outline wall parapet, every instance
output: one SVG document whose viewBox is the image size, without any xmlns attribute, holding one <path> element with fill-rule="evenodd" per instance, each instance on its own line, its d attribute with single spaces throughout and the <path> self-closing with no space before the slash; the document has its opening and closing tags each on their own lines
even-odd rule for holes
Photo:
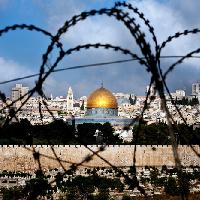
<svg viewBox="0 0 200 200">
<path fill-rule="evenodd" d="M 135 145 L 98 145 L 94 144 L 96 145 L 0 145 L 0 148 L 5 147 L 15 148 L 16 147 L 33 147 L 35 148 L 40 147 L 44 148 L 42 147 L 50 147 L 52 146 L 57 148 L 58 147 L 65 147 L 63 148 L 70 147 L 85 147 L 83 146 L 92 147 L 100 147 L 104 146 L 109 147 L 121 147 L 119 148 L 126 147 L 134 147 Z M 158 148 L 165 147 L 172 147 L 172 145 L 136 145 L 137 148 L 138 147 L 143 147 L 141 148 L 148 147 L 146 148 L 153 147 L 160 147 Z M 178 147 L 190 147 L 190 145 L 178 145 Z M 192 145 L 194 148 L 199 147 L 200 147 L 200 145 Z"/>
</svg>

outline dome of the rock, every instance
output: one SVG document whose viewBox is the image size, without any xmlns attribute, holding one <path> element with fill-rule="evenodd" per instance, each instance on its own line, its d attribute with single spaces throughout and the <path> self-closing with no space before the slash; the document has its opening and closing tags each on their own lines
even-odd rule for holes
<svg viewBox="0 0 200 200">
<path fill-rule="evenodd" d="M 109 122 L 112 126 L 117 127 L 115 126 L 120 127 L 128 126 L 133 123 L 133 119 L 127 118 L 125 118 L 118 116 L 118 105 L 116 97 L 112 94 L 112 92 L 105 88 L 103 86 L 99 88 L 94 91 L 88 96 L 87 101 L 85 116 L 77 117 L 73 118 L 73 120 L 75 120 L 70 122 L 75 125 L 87 123 L 99 123 L 103 124 Z"/>
<path fill-rule="evenodd" d="M 117 116 L 118 105 L 115 97 L 110 91 L 103 87 L 101 87 L 90 94 L 87 100 L 87 115 L 98 116 L 106 117 L 107 116 Z"/>
<path fill-rule="evenodd" d="M 100 88 L 91 93 L 89 97 L 88 96 L 87 104 L 87 108 L 111 108 L 115 109 L 118 108 L 117 100 L 116 99 L 114 95 L 108 90 L 103 87 Z"/>
</svg>

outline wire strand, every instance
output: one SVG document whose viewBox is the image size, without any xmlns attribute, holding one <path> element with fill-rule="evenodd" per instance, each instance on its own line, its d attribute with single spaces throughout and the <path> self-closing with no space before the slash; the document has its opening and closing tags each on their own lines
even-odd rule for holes
<svg viewBox="0 0 200 200">
<path fill-rule="evenodd" d="M 109 65 L 121 63 L 124 63 L 138 60 L 137 58 L 133 58 L 131 59 L 127 59 L 112 61 L 96 63 L 81 65 L 77 65 L 69 67 L 62 68 L 53 70 L 52 72 L 54 73 L 57 72 L 71 70 L 83 68 L 93 67 Z M 40 73 L 35 73 L 37 74 L 33 74 L 17 78 L 12 79 L 5 81 L 0 82 L 0 86 L 1 85 L 9 83 L 14 82 L 21 80 L 32 78 L 40 75 Z M 179 55 L 175 56 L 172 56 L 168 55 L 170 56 L 161 56 L 162 59 L 177 58 L 181 58 L 184 57 Z M 200 56 L 192 56 L 192 58 L 200 58 Z M 45 75 L 48 72 L 44 72 Z M 143 59 L 143 57 L 140 58 Z"/>
</svg>

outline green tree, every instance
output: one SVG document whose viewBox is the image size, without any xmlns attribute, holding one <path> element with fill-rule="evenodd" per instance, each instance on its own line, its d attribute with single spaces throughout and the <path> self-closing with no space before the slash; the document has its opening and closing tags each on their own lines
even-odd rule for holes
<svg viewBox="0 0 200 200">
<path fill-rule="evenodd" d="M 84 110 L 84 101 L 83 99 L 80 109 L 83 110 Z"/>
<path fill-rule="evenodd" d="M 135 103 L 130 93 L 129 100 L 130 104 L 132 105 L 136 104 Z"/>
<path fill-rule="evenodd" d="M 150 178 L 151 184 L 155 185 L 156 187 L 158 184 L 158 178 L 159 172 L 157 168 L 152 168 L 154 169 L 150 171 Z"/>
<path fill-rule="evenodd" d="M 189 103 L 189 105 L 194 106 L 194 105 L 198 105 L 199 103 L 199 101 L 197 97 L 195 97 L 191 99 Z"/>
<path fill-rule="evenodd" d="M 128 194 L 124 194 L 122 198 L 122 200 L 131 200 L 131 198 Z"/>
<path fill-rule="evenodd" d="M 162 165 L 161 173 L 163 173 L 167 174 L 167 172 L 168 170 L 166 165 Z"/>
<path fill-rule="evenodd" d="M 110 198 L 109 191 L 107 190 L 100 190 L 100 192 L 95 196 L 95 200 L 109 200 Z"/>
<path fill-rule="evenodd" d="M 48 181 L 47 177 L 44 175 L 43 171 L 39 170 L 37 171 L 36 172 L 36 178 L 32 179 L 28 182 L 23 190 L 24 194 L 27 198 L 27 200 L 34 200 L 41 196 L 45 196 L 49 198 L 52 194 L 52 188 L 50 184 Z"/>
<path fill-rule="evenodd" d="M 170 141 L 168 138 L 169 134 L 167 125 L 163 123 L 156 123 L 154 124 L 147 125 L 145 124 L 137 125 L 133 127 L 133 142 L 136 142 L 136 137 L 137 139 L 137 144 L 144 145 L 157 145 L 157 144 L 161 145 L 165 145 L 170 143 Z"/>
<path fill-rule="evenodd" d="M 191 177 L 189 173 L 182 172 L 178 172 L 179 184 L 179 191 L 182 196 L 187 198 L 189 194 L 190 190 L 189 191 L 190 185 L 190 179 Z"/>
<path fill-rule="evenodd" d="M 23 188 L 21 187 L 14 187 L 10 188 L 3 188 L 2 187 L 1 192 L 3 195 L 3 200 L 10 200 L 23 199 L 24 195 L 23 192 Z"/>
<path fill-rule="evenodd" d="M 179 190 L 178 185 L 175 178 L 174 178 L 170 176 L 167 180 L 164 186 L 164 191 L 165 189 L 166 194 L 168 194 L 172 196 L 175 196 L 179 195 Z"/>
<path fill-rule="evenodd" d="M 70 125 L 69 125 L 62 120 L 56 120 L 51 123 L 46 125 L 36 125 L 32 127 L 32 135 L 34 139 L 34 144 L 73 144 L 74 140 L 74 130 L 72 126 Z"/>
<path fill-rule="evenodd" d="M 77 135 L 78 133 L 78 138 L 80 143 L 89 144 L 94 144 L 96 143 L 95 132 L 101 124 L 100 124 L 85 123 L 81 124 L 78 124 L 77 128 L 78 132 Z"/>
<path fill-rule="evenodd" d="M 81 199 L 81 196 L 79 191 L 77 187 L 67 187 L 66 192 L 66 196 L 67 200 L 69 199 L 70 200 L 76 200 Z"/>
<path fill-rule="evenodd" d="M 101 131 L 103 135 L 103 139 L 104 143 L 109 144 L 118 144 L 122 143 L 122 140 L 117 136 L 119 135 L 114 135 L 114 130 L 110 123 L 107 122 L 105 123 L 101 126 L 100 131 Z"/>
</svg>

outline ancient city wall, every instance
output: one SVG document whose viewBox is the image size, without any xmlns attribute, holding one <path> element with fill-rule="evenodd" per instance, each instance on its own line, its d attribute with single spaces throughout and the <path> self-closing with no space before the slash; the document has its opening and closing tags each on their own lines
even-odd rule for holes
<svg viewBox="0 0 200 200">
<path fill-rule="evenodd" d="M 114 166 L 122 167 L 129 166 L 133 165 L 133 161 L 134 145 L 112 145 L 106 146 L 105 151 L 99 151 L 99 150 L 100 146 L 94 145 L 88 145 L 87 147 L 80 145 L 55 145 L 51 147 L 50 145 L 35 145 L 31 146 L 27 145 L 26 146 L 8 145 L 2 145 L 0 148 L 0 170 L 19 171 L 33 171 L 38 169 L 38 163 L 33 157 L 33 149 L 41 154 L 40 159 L 41 167 L 46 170 L 51 169 L 59 168 L 61 167 L 60 163 L 56 160 L 56 156 L 63 161 L 60 162 L 67 168 L 73 163 L 80 164 L 87 156 L 92 154 L 92 151 L 98 151 L 98 155 L 104 159 L 102 159 L 95 155 L 92 160 L 83 163 L 81 166 L 96 167 L 107 167 L 110 165 L 103 160 L 106 160 Z M 161 165 L 173 166 L 175 165 L 173 156 L 172 147 L 167 145 L 163 146 L 159 145 L 150 146 L 138 145 L 136 153 L 136 165 L 139 166 L 163 166 Z M 200 165 L 200 160 L 197 156 L 189 146 L 179 146 L 178 149 L 182 165 L 186 166 L 193 165 Z M 200 154 L 200 146 L 195 145 L 194 148 Z"/>
</svg>

